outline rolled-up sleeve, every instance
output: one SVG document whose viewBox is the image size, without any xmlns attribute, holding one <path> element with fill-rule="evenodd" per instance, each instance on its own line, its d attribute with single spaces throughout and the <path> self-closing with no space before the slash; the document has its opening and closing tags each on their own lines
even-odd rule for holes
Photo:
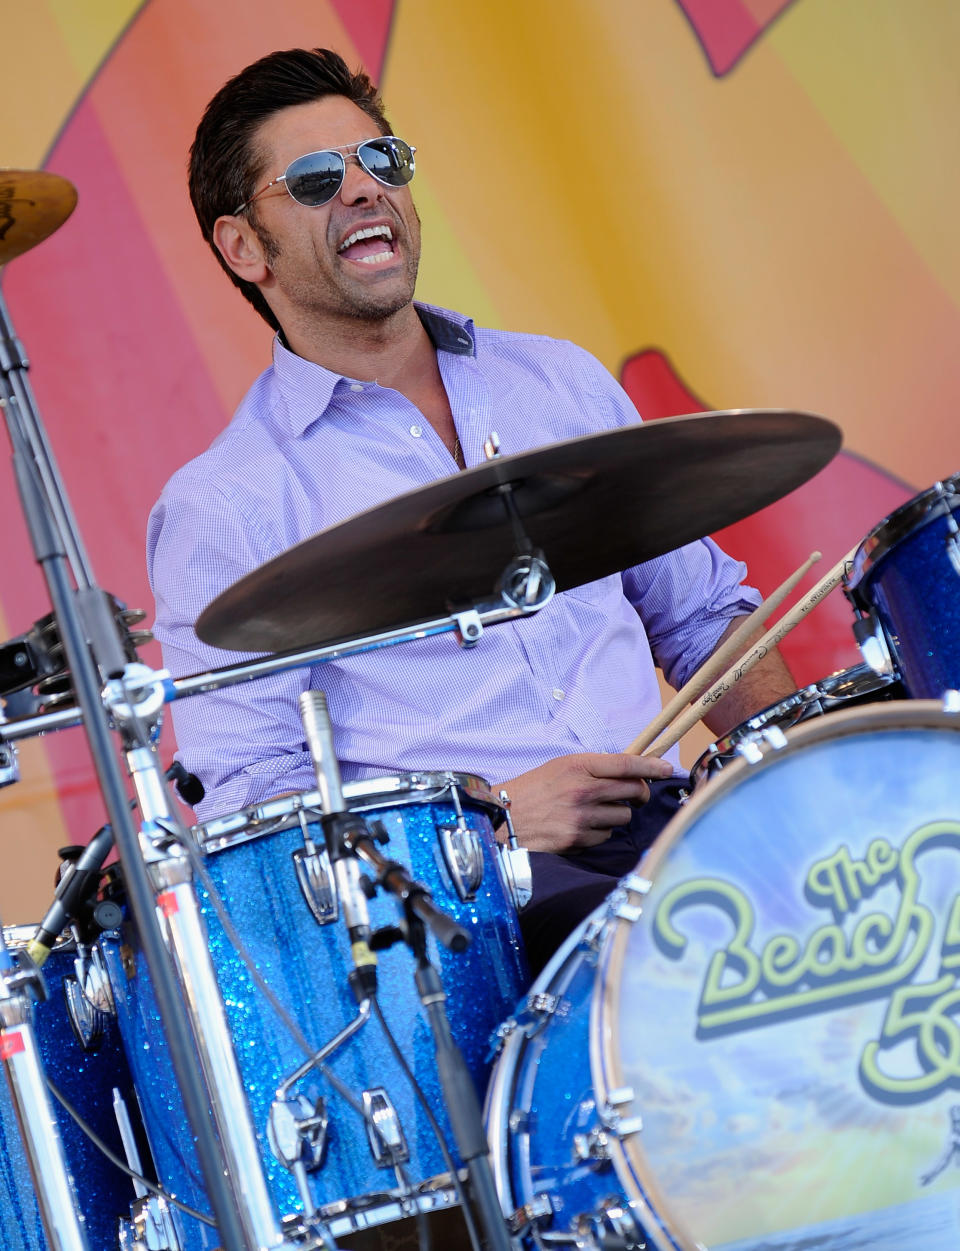
<svg viewBox="0 0 960 1251">
<path fill-rule="evenodd" d="M 681 687 L 712 652 L 730 621 L 752 611 L 762 600 L 754 588 L 742 584 L 747 572 L 745 564 L 730 557 L 709 537 L 629 569 L 622 576 L 625 595 L 637 610 L 646 630 L 654 659 L 674 688 Z"/>
</svg>

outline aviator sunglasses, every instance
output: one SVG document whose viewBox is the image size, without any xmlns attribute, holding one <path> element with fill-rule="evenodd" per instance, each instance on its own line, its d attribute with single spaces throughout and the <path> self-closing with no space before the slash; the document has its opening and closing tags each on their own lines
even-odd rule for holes
<svg viewBox="0 0 960 1251">
<path fill-rule="evenodd" d="M 307 207 L 318 207 L 331 201 L 342 187 L 346 172 L 346 159 L 354 156 L 369 175 L 385 186 L 398 188 L 409 184 L 415 172 L 415 148 L 395 136 L 379 136 L 358 144 L 326 149 L 306 154 L 293 160 L 281 175 L 264 186 L 233 211 L 238 215 L 273 186 L 283 183 L 291 197 L 298 203 Z"/>
</svg>

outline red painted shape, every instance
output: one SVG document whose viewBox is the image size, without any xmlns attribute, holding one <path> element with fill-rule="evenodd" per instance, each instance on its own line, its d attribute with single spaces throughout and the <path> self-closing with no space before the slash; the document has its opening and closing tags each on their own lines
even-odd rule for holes
<svg viewBox="0 0 960 1251">
<path fill-rule="evenodd" d="M 394 14 L 394 0 L 331 0 L 331 4 L 360 53 L 366 68 L 374 80 L 378 81 L 381 75 L 386 56 L 390 30 Z"/>
<path fill-rule="evenodd" d="M 0 1060 L 5 1061 L 17 1054 L 25 1051 L 25 1043 L 20 1029 L 4 1032 L 0 1039 Z"/>
<path fill-rule="evenodd" d="M 915 493 L 913 489 L 860 457 L 841 451 L 833 461 L 810 481 L 773 504 L 713 535 L 725 550 L 747 562 L 750 583 L 768 594 L 817 549 L 824 555 L 789 602 L 794 602 L 883 518 Z M 836 590 L 785 638 L 780 647 L 800 686 L 838 670 L 861 662 L 852 636 L 854 613 L 840 592 Z M 648 349 L 627 360 L 620 379 L 641 414 L 648 420 L 710 410 L 686 385 L 663 353 Z"/>
<path fill-rule="evenodd" d="M 169 891 L 160 894 L 157 898 L 157 906 L 165 918 L 175 915 L 179 910 L 178 902 L 174 893 Z"/>
<path fill-rule="evenodd" d="M 31 381 L 98 582 L 130 605 L 153 613 L 145 567 L 144 541 L 148 513 L 170 473 L 209 442 L 227 418 L 172 287 L 91 106 L 83 102 L 50 159 L 49 167 L 71 179 L 81 191 L 77 210 L 53 237 L 7 267 L 3 288 L 17 332 L 32 360 Z M 0 457 L 0 523 L 4 536 L 4 573 L 0 594 L 9 629 L 16 634 L 50 610 L 46 592 L 34 566 L 8 463 Z M 83 733 L 72 729 L 44 739 L 65 818 L 73 840 L 84 843 L 105 817 Z M 143 652 L 150 664 L 160 665 L 159 649 L 152 645 Z"/>
<path fill-rule="evenodd" d="M 703 49 L 714 75 L 721 77 L 729 72 L 776 18 L 791 4 L 794 0 L 767 0 L 765 16 L 759 17 L 744 0 L 677 0 Z"/>
</svg>

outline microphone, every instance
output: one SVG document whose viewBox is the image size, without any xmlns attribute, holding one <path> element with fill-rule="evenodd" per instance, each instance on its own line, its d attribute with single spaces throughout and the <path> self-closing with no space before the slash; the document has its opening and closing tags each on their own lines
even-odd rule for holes
<svg viewBox="0 0 960 1251">
<path fill-rule="evenodd" d="M 96 833 L 76 861 L 67 865 L 56 888 L 54 901 L 41 922 L 33 939 L 27 944 L 26 952 L 39 967 L 46 961 L 57 939 L 70 920 L 77 918 L 85 903 L 98 887 L 101 868 L 113 844 L 112 827 L 107 823 Z"/>
<path fill-rule="evenodd" d="M 345 803 L 338 760 L 335 753 L 332 727 L 325 692 L 318 690 L 310 690 L 300 693 L 300 710 L 307 743 L 313 762 L 321 797 L 321 807 L 326 816 L 345 812 Z"/>
<path fill-rule="evenodd" d="M 328 854 L 349 936 L 356 977 L 350 974 L 355 991 L 363 998 L 376 992 L 376 957 L 369 945 L 371 933 L 368 905 L 358 860 L 346 844 L 346 835 L 359 829 L 365 831 L 365 823 L 346 810 L 340 771 L 334 748 L 332 728 L 325 693 L 319 690 L 309 690 L 300 694 L 300 710 L 307 744 L 313 762 L 321 799 L 322 824 Z"/>
</svg>

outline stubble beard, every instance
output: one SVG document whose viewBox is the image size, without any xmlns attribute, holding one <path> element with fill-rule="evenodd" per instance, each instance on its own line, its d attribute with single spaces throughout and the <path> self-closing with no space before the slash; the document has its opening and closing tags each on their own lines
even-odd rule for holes
<svg viewBox="0 0 960 1251">
<path fill-rule="evenodd" d="M 315 283 L 295 283 L 287 289 L 306 315 L 329 316 L 333 314 L 363 322 L 375 322 L 386 321 L 411 303 L 413 297 L 419 265 L 419 249 L 414 256 L 408 248 L 404 264 L 406 281 L 403 288 L 386 301 L 365 290 L 350 292 L 339 290 L 339 299 L 332 301 L 333 289 L 325 289 L 323 300 L 315 296 Z M 259 221 L 253 220 L 251 224 L 263 249 L 266 262 L 275 272 L 277 264 L 283 261 L 282 248 L 274 235 Z M 420 218 L 414 207 L 414 213 L 419 227 Z M 321 257 L 317 255 L 317 267 L 321 267 Z"/>
</svg>

